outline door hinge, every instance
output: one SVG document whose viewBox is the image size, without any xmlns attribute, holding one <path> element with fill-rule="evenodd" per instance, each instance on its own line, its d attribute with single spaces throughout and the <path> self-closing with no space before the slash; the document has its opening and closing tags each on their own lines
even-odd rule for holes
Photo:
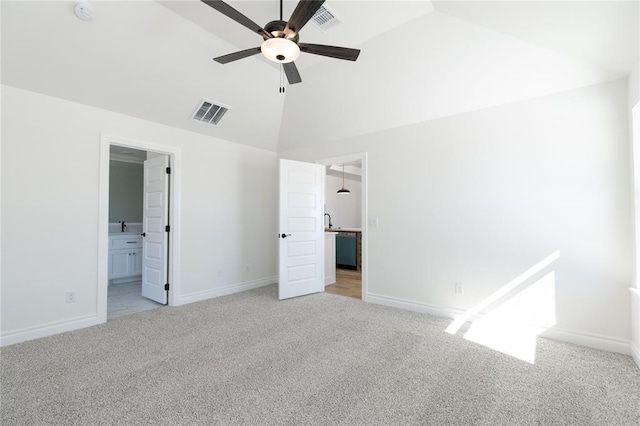
<svg viewBox="0 0 640 426">
<path fill-rule="evenodd" d="M 170 232 L 170 227 L 171 226 L 167 225 L 165 227 L 165 232 Z"/>
<path fill-rule="evenodd" d="M 166 174 L 171 174 L 171 167 L 167 167 L 166 170 Z"/>
<path fill-rule="evenodd" d="M 167 283 L 164 285 L 164 289 L 165 291 L 169 291 L 170 286 L 169 283 Z"/>
</svg>

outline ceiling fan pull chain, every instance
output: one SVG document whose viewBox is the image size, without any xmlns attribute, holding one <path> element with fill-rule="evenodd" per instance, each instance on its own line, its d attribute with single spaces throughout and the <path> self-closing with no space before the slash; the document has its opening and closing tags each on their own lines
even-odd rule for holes
<svg viewBox="0 0 640 426">
<path fill-rule="evenodd" d="M 280 70 L 280 84 L 279 93 L 283 93 L 285 92 L 284 81 L 284 71 L 283 66 L 281 63 Z"/>
</svg>

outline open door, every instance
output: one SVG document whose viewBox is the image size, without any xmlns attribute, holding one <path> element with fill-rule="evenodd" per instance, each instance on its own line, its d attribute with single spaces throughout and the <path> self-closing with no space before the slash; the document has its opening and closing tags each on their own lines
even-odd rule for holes
<svg viewBox="0 0 640 426">
<path fill-rule="evenodd" d="M 323 258 L 324 231 L 323 226 L 323 205 L 324 167 L 320 165 L 281 159 L 280 164 L 279 244 L 279 299 L 284 299 L 324 291 L 323 274 L 324 267 Z"/>
<path fill-rule="evenodd" d="M 167 304 L 167 291 L 164 286 L 167 282 L 168 254 L 168 236 L 169 176 L 168 172 L 169 158 L 166 154 L 144 162 L 144 195 L 143 218 L 143 259 L 142 286 L 142 296 L 163 304 Z"/>
</svg>

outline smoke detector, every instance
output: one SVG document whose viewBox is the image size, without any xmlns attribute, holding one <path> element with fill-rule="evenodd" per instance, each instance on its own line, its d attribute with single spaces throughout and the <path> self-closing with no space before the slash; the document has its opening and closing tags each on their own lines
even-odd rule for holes
<svg viewBox="0 0 640 426">
<path fill-rule="evenodd" d="M 75 15 L 80 19 L 84 21 L 90 22 L 94 20 L 95 16 L 95 11 L 93 7 L 90 3 L 86 2 L 76 2 L 74 9 Z"/>
</svg>

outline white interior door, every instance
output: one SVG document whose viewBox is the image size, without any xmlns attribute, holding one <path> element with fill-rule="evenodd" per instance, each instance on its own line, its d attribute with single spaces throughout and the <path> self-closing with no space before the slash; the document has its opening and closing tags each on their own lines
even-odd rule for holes
<svg viewBox="0 0 640 426">
<path fill-rule="evenodd" d="M 323 254 L 324 231 L 323 226 L 323 205 L 324 169 L 322 165 L 281 159 L 280 164 L 279 245 L 279 299 L 284 299 L 324 291 L 323 278 L 324 263 Z"/>
<path fill-rule="evenodd" d="M 165 287 L 167 280 L 168 250 L 168 215 L 169 176 L 167 170 L 169 163 L 169 156 L 163 155 L 144 162 L 144 195 L 143 218 L 143 253 L 142 284 L 142 296 L 163 304 L 167 304 L 167 291 Z"/>
</svg>

